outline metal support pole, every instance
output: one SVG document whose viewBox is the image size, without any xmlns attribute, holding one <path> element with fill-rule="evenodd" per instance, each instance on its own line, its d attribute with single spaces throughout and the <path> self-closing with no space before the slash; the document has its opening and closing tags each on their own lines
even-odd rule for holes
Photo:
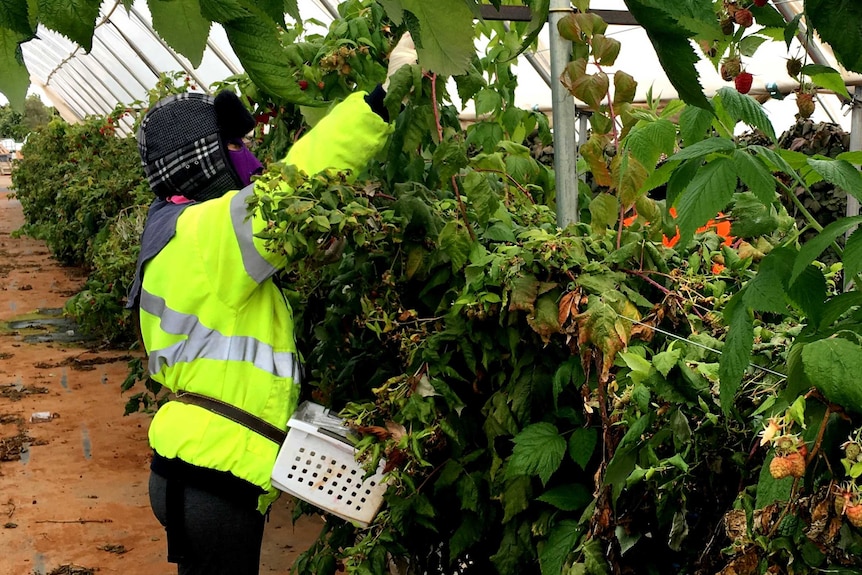
<svg viewBox="0 0 862 575">
<path fill-rule="evenodd" d="M 856 86 L 852 103 L 852 111 L 850 129 L 850 138 L 849 151 L 857 151 L 862 150 L 862 86 Z M 848 192 L 847 195 L 847 203 L 846 214 L 849 218 L 860 214 L 860 204 L 859 200 Z M 848 278 L 845 274 L 844 283 L 844 291 L 850 291 L 853 287 L 853 278 Z M 857 228 L 846 231 L 847 239 Z"/>
<path fill-rule="evenodd" d="M 558 30 L 558 22 L 572 11 L 569 0 L 551 0 L 549 14 L 549 36 L 552 85 L 552 104 L 554 147 L 554 162 L 556 185 L 556 210 L 558 227 L 564 228 L 578 221 L 578 180 L 574 98 L 562 84 L 560 79 L 571 58 L 571 42 L 561 37 Z"/>
</svg>

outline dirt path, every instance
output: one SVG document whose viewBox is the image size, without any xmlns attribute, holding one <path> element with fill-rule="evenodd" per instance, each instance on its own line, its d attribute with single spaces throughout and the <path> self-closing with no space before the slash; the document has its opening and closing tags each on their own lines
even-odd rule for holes
<svg viewBox="0 0 862 575">
<path fill-rule="evenodd" d="M 122 416 L 126 398 L 119 392 L 131 354 L 121 351 L 92 351 L 74 343 L 44 342 L 39 336 L 59 329 L 58 335 L 74 335 L 70 327 L 51 325 L 61 319 L 43 311 L 61 309 L 67 298 L 78 290 L 85 278 L 80 270 L 59 267 L 51 258 L 43 242 L 9 235 L 24 223 L 19 201 L 7 198 L 8 176 L 0 176 L 0 550 L 0 575 L 84 574 L 167 575 L 177 572 L 174 566 L 166 563 L 164 532 L 149 509 L 147 489 L 149 453 L 146 436 L 150 415 Z M 313 519 L 303 520 L 295 527 L 290 523 L 289 498 L 283 497 L 276 503 L 266 528 L 261 574 L 287 574 L 296 556 L 311 544 L 322 523 Z M 30 417 L 39 411 L 57 414 L 48 422 L 30 422 Z M 36 329 L 26 322 L 35 315 L 45 321 Z"/>
</svg>

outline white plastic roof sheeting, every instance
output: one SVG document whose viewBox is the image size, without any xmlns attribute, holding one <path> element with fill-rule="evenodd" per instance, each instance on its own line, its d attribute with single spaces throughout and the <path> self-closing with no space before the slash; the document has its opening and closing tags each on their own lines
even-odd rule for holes
<svg viewBox="0 0 862 575">
<path fill-rule="evenodd" d="M 129 13 L 117 2 L 105 2 L 98 20 L 91 52 L 87 53 L 59 34 L 40 27 L 37 38 L 22 45 L 24 59 L 31 74 L 32 92 L 40 94 L 70 122 L 92 114 L 106 114 L 118 104 L 144 99 L 148 90 L 156 84 L 160 72 L 185 71 L 199 88 L 206 91 L 211 84 L 243 70 L 231 48 L 223 30 L 214 23 L 201 65 L 193 69 L 187 59 L 171 50 L 154 32 L 145 0 L 136 0 Z M 676 93 L 660 66 L 645 32 L 640 27 L 612 25 L 606 33 L 621 41 L 622 49 L 615 66 L 605 71 L 611 74 L 618 69 L 628 72 L 639 82 L 638 98 L 644 100 L 650 88 L 654 97 L 673 99 Z M 551 89 L 547 82 L 549 75 L 548 26 L 540 34 L 537 49 L 528 62 L 526 57 L 520 58 L 515 68 L 520 81 L 515 103 L 521 107 L 550 111 Z M 804 56 L 805 50 L 797 40 L 788 52 L 783 42 L 766 42 L 753 57 L 744 60 L 755 79 L 751 95 L 766 94 L 766 83 L 775 82 L 783 93 L 791 93 L 796 84 L 785 72 L 785 62 L 788 55 Z M 848 111 L 834 95 L 821 94 L 814 120 L 836 122 L 849 131 Z M 796 108 L 792 94 L 783 100 L 768 100 L 765 106 L 779 133 L 793 122 Z M 336 0 L 298 0 L 303 20 L 332 21 Z M 698 66 L 704 90 L 708 96 L 729 83 L 723 81 L 709 62 L 703 60 Z M 592 9 L 626 10 L 623 0 L 592 0 Z M 828 47 L 815 43 L 815 50 L 825 58 L 825 63 L 841 71 Z M 797 14 L 802 8 L 802 0 L 782 0 L 782 10 Z M 848 85 L 862 84 L 862 76 L 845 74 Z M 467 106 L 463 115 L 470 116 L 473 110 Z"/>
</svg>

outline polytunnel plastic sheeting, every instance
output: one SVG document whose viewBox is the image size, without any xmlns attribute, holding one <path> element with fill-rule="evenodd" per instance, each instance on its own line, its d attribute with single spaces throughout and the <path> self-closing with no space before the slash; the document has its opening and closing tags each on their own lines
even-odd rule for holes
<svg viewBox="0 0 862 575">
<path fill-rule="evenodd" d="M 242 70 L 222 28 L 214 23 L 200 67 L 193 68 L 188 61 L 165 45 L 152 29 L 150 14 L 145 0 L 136 0 L 129 12 L 118 2 L 107 2 L 103 5 L 94 35 L 92 51 L 88 53 L 60 35 L 40 27 L 37 38 L 22 45 L 24 57 L 32 76 L 35 91 L 45 84 L 54 97 L 65 98 L 69 121 L 91 114 L 105 114 L 118 103 L 125 104 L 144 99 L 148 90 L 156 84 L 160 72 L 186 71 L 201 90 L 207 90 L 210 85 Z M 664 100 L 675 98 L 677 94 L 663 72 L 645 32 L 640 27 L 611 24 L 606 34 L 620 40 L 622 48 L 617 64 L 605 71 L 611 74 L 617 69 L 626 71 L 639 81 L 637 99 L 644 101 L 650 88 L 654 97 Z M 778 131 L 791 123 L 796 110 L 792 93 L 794 84 L 784 71 L 788 51 L 782 42 L 771 42 L 762 45 L 754 57 L 744 59 L 755 78 L 751 94 L 766 100 L 766 83 L 775 82 L 781 91 L 790 95 L 783 100 L 769 100 L 765 106 Z M 537 51 L 519 59 L 515 70 L 520 80 L 515 103 L 521 107 L 550 111 L 551 89 L 547 81 L 549 77 L 548 26 L 539 35 Z M 337 0 L 299 0 L 299 7 L 304 21 L 331 22 Z M 849 130 L 849 119 L 836 96 L 822 94 L 814 119 L 839 123 Z M 733 86 L 723 81 L 710 63 L 702 60 L 698 67 L 705 93 L 710 96 L 723 86 Z M 626 11 L 624 0 L 593 0 L 590 7 L 595 10 Z M 784 0 L 780 7 L 788 19 L 800 10 L 804 0 Z M 815 40 L 816 51 L 827 59 L 824 63 L 840 70 L 828 46 L 819 45 Z M 789 51 L 790 55 L 805 55 L 801 44 L 796 39 Z M 847 84 L 862 83 L 862 76 L 846 74 Z M 475 113 L 468 105 L 461 114 L 464 119 L 475 118 Z"/>
</svg>

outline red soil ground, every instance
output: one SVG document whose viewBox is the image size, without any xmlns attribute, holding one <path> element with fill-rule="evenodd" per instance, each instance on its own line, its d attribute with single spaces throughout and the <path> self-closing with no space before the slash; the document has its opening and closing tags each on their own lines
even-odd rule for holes
<svg viewBox="0 0 862 575">
<path fill-rule="evenodd" d="M 150 452 L 146 436 L 150 416 L 145 414 L 123 415 L 126 397 L 119 391 L 132 353 L 120 350 L 93 350 L 74 343 L 37 340 L 55 329 L 51 326 L 29 327 L 14 322 L 44 315 L 37 310 L 58 310 L 80 287 L 86 278 L 79 269 L 61 267 L 53 260 L 43 242 L 10 235 L 24 223 L 20 203 L 8 197 L 9 177 L 0 175 L 0 550 L 0 575 L 36 575 L 86 573 L 136 575 L 169 575 L 177 570 L 165 561 L 165 533 L 148 506 L 147 483 Z M 274 506 L 265 534 L 260 574 L 287 574 L 297 555 L 308 548 L 321 527 L 321 519 L 303 519 L 295 526 L 290 523 L 290 498 L 284 495 Z M 48 422 L 30 422 L 31 414 L 48 411 L 57 415 Z M 65 336 L 70 326 L 60 328 Z"/>
</svg>

